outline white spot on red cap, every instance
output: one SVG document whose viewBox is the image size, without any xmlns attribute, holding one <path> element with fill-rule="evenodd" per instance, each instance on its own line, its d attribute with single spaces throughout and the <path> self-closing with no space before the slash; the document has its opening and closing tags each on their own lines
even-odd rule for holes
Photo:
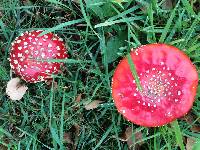
<svg viewBox="0 0 200 150">
<path fill-rule="evenodd" d="M 62 42 L 64 40 L 61 38 L 57 39 Z"/>
<path fill-rule="evenodd" d="M 12 69 L 15 69 L 14 65 L 10 65 Z"/>
<path fill-rule="evenodd" d="M 42 58 L 45 58 L 45 53 L 43 53 L 41 54 Z"/>
<path fill-rule="evenodd" d="M 35 52 L 35 55 L 38 55 L 39 53 L 39 51 L 37 49 Z"/>
<path fill-rule="evenodd" d="M 20 46 L 19 45 L 18 50 L 22 50 L 22 47 Z"/>
<path fill-rule="evenodd" d="M 164 62 L 159 63 L 162 65 L 164 65 Z"/>
<path fill-rule="evenodd" d="M 48 35 L 44 35 L 44 38 L 48 39 Z"/>
<path fill-rule="evenodd" d="M 20 43 L 21 41 L 22 40 L 17 40 L 16 43 Z"/>
<path fill-rule="evenodd" d="M 59 50 L 60 50 L 60 46 L 56 46 L 56 49 Z"/>
<path fill-rule="evenodd" d="M 22 57 L 23 56 L 22 53 L 18 53 L 18 57 Z"/>
<path fill-rule="evenodd" d="M 18 64 L 18 60 L 14 60 L 14 64 Z"/>
<path fill-rule="evenodd" d="M 52 44 L 49 43 L 48 46 L 50 49 L 52 46 Z"/>
<path fill-rule="evenodd" d="M 122 112 L 124 114 L 127 112 L 123 109 Z"/>
</svg>

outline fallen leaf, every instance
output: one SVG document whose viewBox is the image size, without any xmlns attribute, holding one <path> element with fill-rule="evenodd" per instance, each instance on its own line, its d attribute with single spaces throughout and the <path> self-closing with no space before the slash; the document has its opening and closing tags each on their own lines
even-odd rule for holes
<svg viewBox="0 0 200 150">
<path fill-rule="evenodd" d="M 193 150 L 193 146 L 194 146 L 196 141 L 192 138 L 187 138 L 186 149 L 187 150 Z"/>
<path fill-rule="evenodd" d="M 64 140 L 63 142 L 66 143 L 73 144 L 73 141 L 71 133 L 64 133 L 63 141 Z"/>
<path fill-rule="evenodd" d="M 82 97 L 82 94 L 79 94 L 76 98 L 76 100 L 75 101 L 79 103 Z"/>
<path fill-rule="evenodd" d="M 85 109 L 88 110 L 94 109 L 98 107 L 98 106 L 103 102 L 99 100 L 95 100 L 85 105 Z"/>
<path fill-rule="evenodd" d="M 190 129 L 191 131 L 199 133 L 200 131 L 200 126 L 198 125 L 193 125 Z"/>
<path fill-rule="evenodd" d="M 53 83 L 53 88 L 56 89 L 58 89 L 58 83 L 57 82 L 52 80 L 48 80 L 47 82 L 46 80 L 46 83 L 49 87 L 50 89 Z"/>
<path fill-rule="evenodd" d="M 29 88 L 27 86 L 23 85 L 20 84 L 20 79 L 18 78 L 14 78 L 12 79 L 7 83 L 6 94 L 8 95 L 10 99 L 16 101 L 14 100 L 18 100 L 22 99 L 23 95 L 27 92 L 25 91 Z"/>
<path fill-rule="evenodd" d="M 147 7 L 143 6 L 144 7 L 140 7 L 140 8 L 143 12 L 144 13 L 146 14 L 147 12 Z M 137 5 L 142 5 L 141 2 L 137 1 L 137 3 L 136 1 Z"/>
<path fill-rule="evenodd" d="M 126 141 L 129 148 L 129 149 L 133 150 L 131 149 L 135 149 L 139 148 L 139 146 L 143 144 L 142 142 L 140 143 L 134 144 L 138 141 L 141 141 L 142 139 L 142 132 L 140 131 L 133 133 L 135 132 L 133 132 L 131 127 L 127 127 L 125 132 L 124 132 L 120 138 L 121 141 Z"/>
<path fill-rule="evenodd" d="M 189 113 L 185 116 L 184 117 L 185 121 L 189 124 L 192 124 L 193 123 L 195 119 L 193 114 L 191 113 Z"/>
<path fill-rule="evenodd" d="M 130 150 L 131 149 L 136 145 L 134 145 L 135 139 L 134 142 L 132 138 L 133 134 L 132 129 L 133 128 L 129 127 L 128 128 L 127 127 L 125 132 L 127 144 Z"/>
<path fill-rule="evenodd" d="M 172 0 L 165 0 L 162 5 L 163 9 L 172 9 L 173 7 L 173 5 Z"/>
<path fill-rule="evenodd" d="M 5 146 L 1 144 L 0 145 L 0 149 L 2 150 L 6 150 L 9 149 Z"/>
</svg>

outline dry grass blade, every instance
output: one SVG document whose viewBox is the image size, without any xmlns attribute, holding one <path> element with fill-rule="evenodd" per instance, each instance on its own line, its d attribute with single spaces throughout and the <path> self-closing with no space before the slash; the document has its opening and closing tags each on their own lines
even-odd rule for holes
<svg viewBox="0 0 200 150">
<path fill-rule="evenodd" d="M 94 109 L 98 107 L 98 106 L 103 102 L 99 100 L 95 100 L 85 105 L 85 109 L 88 110 Z"/>
<path fill-rule="evenodd" d="M 193 150 L 193 146 L 195 145 L 195 140 L 192 138 L 187 138 L 186 149 L 187 150 Z"/>
</svg>

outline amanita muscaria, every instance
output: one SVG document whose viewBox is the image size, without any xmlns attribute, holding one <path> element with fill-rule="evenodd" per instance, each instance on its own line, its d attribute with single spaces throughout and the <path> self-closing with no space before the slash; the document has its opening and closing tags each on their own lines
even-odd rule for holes
<svg viewBox="0 0 200 150">
<path fill-rule="evenodd" d="M 57 36 L 56 34 L 50 33 L 46 34 L 42 36 L 38 36 L 39 34 L 43 32 L 44 31 L 39 30 L 35 30 L 29 32 L 27 31 L 23 33 L 13 41 L 10 51 L 10 65 L 15 74 L 19 76 L 23 79 L 28 82 L 34 83 L 46 80 L 50 78 L 52 74 L 56 74 L 60 71 L 61 63 L 55 62 L 51 62 L 51 59 L 64 59 L 68 57 L 67 52 L 67 48 L 66 50 L 65 45 L 62 39 Z"/>
<path fill-rule="evenodd" d="M 125 118 L 134 123 L 142 126 L 151 127 L 161 126 L 166 124 L 180 117 L 185 115 L 191 108 L 195 99 L 196 92 L 198 84 L 198 75 L 197 71 L 195 67 L 187 56 L 180 50 L 176 47 L 164 44 L 148 44 L 140 47 L 130 53 L 132 60 L 134 64 L 142 87 L 142 91 L 139 91 L 134 78 L 131 72 L 130 67 L 128 63 L 128 59 L 124 57 L 115 70 L 112 82 L 112 95 L 115 104 L 118 110 Z"/>
</svg>

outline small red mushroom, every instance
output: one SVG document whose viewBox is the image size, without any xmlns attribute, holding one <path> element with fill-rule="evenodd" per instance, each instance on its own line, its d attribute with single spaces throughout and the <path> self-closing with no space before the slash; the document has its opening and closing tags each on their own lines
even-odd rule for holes
<svg viewBox="0 0 200 150">
<path fill-rule="evenodd" d="M 15 74 L 21 76 L 21 78 L 28 82 L 34 83 L 46 80 L 50 78 L 52 74 L 56 74 L 60 71 L 61 63 L 55 62 L 48 62 L 48 60 L 55 59 L 65 59 L 68 57 L 67 53 L 67 49 L 66 49 L 64 44 L 63 39 L 59 38 L 56 34 L 50 33 L 46 34 L 42 36 L 37 36 L 44 31 L 41 30 L 36 30 L 28 32 L 23 33 L 13 41 L 11 48 L 10 56 L 9 61 L 10 59 L 10 65 Z"/>
<path fill-rule="evenodd" d="M 133 77 L 128 63 L 128 59 L 124 58 L 119 64 L 116 69 L 113 76 L 112 83 L 112 95 L 115 104 L 119 112 L 127 119 L 136 124 L 143 126 L 150 127 L 154 127 L 161 126 L 167 124 L 180 117 L 186 114 L 191 108 L 195 99 L 196 92 L 198 84 L 198 75 L 197 71 L 195 67 L 187 56 L 180 50 L 176 47 L 164 44 L 148 44 L 140 47 L 130 53 L 132 60 L 135 65 L 136 70 L 143 90 L 141 91 L 138 90 L 134 77 Z"/>
</svg>

